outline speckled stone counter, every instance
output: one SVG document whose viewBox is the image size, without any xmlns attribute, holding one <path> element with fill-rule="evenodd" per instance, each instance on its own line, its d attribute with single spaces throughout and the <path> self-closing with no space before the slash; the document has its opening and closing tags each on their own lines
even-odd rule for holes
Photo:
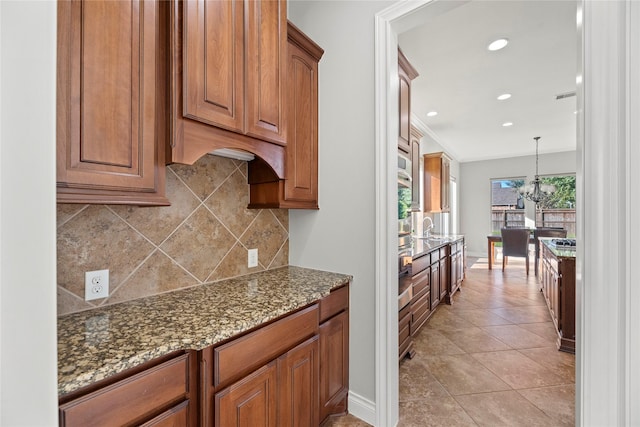
<svg viewBox="0 0 640 427">
<path fill-rule="evenodd" d="M 413 257 L 416 258 L 426 253 L 433 251 L 433 250 L 464 238 L 464 235 L 444 235 L 437 238 L 438 239 L 424 238 L 413 238 L 413 242 L 412 251 Z"/>
<path fill-rule="evenodd" d="M 576 258 L 576 251 L 575 247 L 567 247 L 557 246 L 552 243 L 554 238 L 545 237 L 547 238 L 540 237 L 539 239 L 556 257 L 561 258 Z"/>
<path fill-rule="evenodd" d="M 329 294 L 332 289 L 350 280 L 352 276 L 296 267 L 284 267 L 276 269 L 194 287 L 173 292 L 64 316 L 58 317 L 58 391 L 60 396 L 150 360 L 177 350 L 199 350 L 248 330 L 316 301 Z"/>
</svg>

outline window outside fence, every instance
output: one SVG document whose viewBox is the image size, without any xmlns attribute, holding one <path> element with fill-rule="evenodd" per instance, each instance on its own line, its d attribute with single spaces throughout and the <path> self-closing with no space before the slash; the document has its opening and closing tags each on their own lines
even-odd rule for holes
<svg viewBox="0 0 640 427">
<path fill-rule="evenodd" d="M 575 222 L 575 175 L 561 175 L 541 177 L 542 184 L 552 184 L 557 190 L 541 202 L 536 212 L 535 222 L 537 227 L 561 227 L 567 229 L 567 237 L 574 237 L 576 233 Z M 526 217 L 524 204 L 533 202 L 526 201 L 517 190 L 525 184 L 525 177 L 515 177 L 517 178 L 491 179 L 491 202 L 492 234 L 500 234 L 500 229 L 504 227 L 524 227 Z"/>
</svg>

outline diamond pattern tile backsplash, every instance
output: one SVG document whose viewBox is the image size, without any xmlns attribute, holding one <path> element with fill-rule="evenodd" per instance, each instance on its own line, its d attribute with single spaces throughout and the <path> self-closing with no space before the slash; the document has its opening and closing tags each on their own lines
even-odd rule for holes
<svg viewBox="0 0 640 427">
<path fill-rule="evenodd" d="M 247 162 L 207 155 L 193 165 L 172 165 L 167 168 L 167 195 L 172 205 L 168 207 L 146 207 L 111 205 L 88 205 L 58 204 L 57 209 L 57 303 L 59 315 L 66 314 L 259 271 L 288 265 L 289 227 L 287 210 L 248 210 Z M 110 296 L 104 299 L 84 302 L 84 271 L 110 269 Z M 247 250 L 258 247 L 259 267 L 247 269 Z"/>
</svg>

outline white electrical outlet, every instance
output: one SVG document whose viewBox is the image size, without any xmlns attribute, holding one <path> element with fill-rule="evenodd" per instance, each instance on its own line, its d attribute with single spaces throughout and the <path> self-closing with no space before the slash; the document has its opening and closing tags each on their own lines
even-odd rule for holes
<svg viewBox="0 0 640 427">
<path fill-rule="evenodd" d="M 87 301 L 109 297 L 109 269 L 104 270 L 90 271 L 85 273 L 85 301 Z"/>
<path fill-rule="evenodd" d="M 248 252 L 248 267 L 250 268 L 259 266 L 258 265 L 258 250 L 257 248 L 255 249 L 249 249 Z"/>
</svg>

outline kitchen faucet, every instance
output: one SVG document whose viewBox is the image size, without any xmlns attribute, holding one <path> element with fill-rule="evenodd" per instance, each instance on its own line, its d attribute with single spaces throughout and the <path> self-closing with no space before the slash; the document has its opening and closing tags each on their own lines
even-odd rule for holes
<svg viewBox="0 0 640 427">
<path fill-rule="evenodd" d="M 423 236 L 428 237 L 429 237 L 430 231 L 435 227 L 431 218 L 427 216 L 425 216 L 423 220 Z M 424 224 L 428 219 L 429 225 L 425 230 Z"/>
</svg>

